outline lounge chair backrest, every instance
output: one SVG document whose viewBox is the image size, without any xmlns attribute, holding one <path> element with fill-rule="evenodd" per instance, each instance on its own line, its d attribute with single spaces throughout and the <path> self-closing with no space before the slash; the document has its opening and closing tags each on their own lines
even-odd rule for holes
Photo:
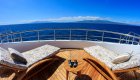
<svg viewBox="0 0 140 80">
<path fill-rule="evenodd" d="M 18 51 L 12 48 L 8 48 L 9 54 L 10 52 L 11 57 L 14 61 L 19 62 L 25 65 L 27 64 L 27 62 L 23 55 Z"/>
<path fill-rule="evenodd" d="M 26 65 L 21 64 L 13 61 L 13 60 L 10 55 L 9 51 L 6 50 L 0 47 L 0 65 L 9 67 L 19 69 L 26 69 L 27 68 Z"/>
</svg>

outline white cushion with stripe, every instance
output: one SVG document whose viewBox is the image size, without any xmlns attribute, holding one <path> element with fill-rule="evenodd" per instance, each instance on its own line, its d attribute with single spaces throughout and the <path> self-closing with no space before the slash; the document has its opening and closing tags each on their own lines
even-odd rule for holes
<svg viewBox="0 0 140 80">
<path fill-rule="evenodd" d="M 140 54 L 134 54 L 136 55 L 132 54 L 134 55 L 130 58 L 130 56 L 127 56 L 127 59 L 130 59 L 128 60 L 124 59 L 126 60 L 123 62 L 121 60 L 121 63 L 115 64 L 112 62 L 115 58 L 119 56 L 119 54 L 113 52 L 103 47 L 99 46 L 92 46 L 90 47 L 85 48 L 83 49 L 87 52 L 92 56 L 98 59 L 102 62 L 106 64 L 110 69 L 115 70 L 129 69 L 130 68 L 139 67 L 140 65 Z"/>
<path fill-rule="evenodd" d="M 107 65 L 110 69 L 111 68 L 116 65 L 112 63 L 112 60 L 119 55 L 103 47 L 96 45 L 98 46 L 93 46 L 85 48 L 84 49 L 84 50 L 94 57 L 96 58 Z"/>
<path fill-rule="evenodd" d="M 25 52 L 21 53 L 23 56 L 27 61 L 27 65 L 25 65 L 15 62 L 14 61 L 11 57 L 9 51 L 6 50 L 2 48 L 0 48 L 0 64 L 2 64 L 10 67 L 22 69 L 25 69 L 35 63 L 45 58 L 50 57 L 50 56 L 55 54 L 60 48 L 54 46 L 48 45 L 46 43 L 46 45 L 39 47 L 36 48 Z"/>
</svg>

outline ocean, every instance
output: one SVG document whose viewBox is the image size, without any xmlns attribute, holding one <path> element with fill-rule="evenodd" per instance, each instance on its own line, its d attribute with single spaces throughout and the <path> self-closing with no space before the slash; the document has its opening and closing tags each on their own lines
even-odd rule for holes
<svg viewBox="0 0 140 80">
<path fill-rule="evenodd" d="M 19 32 L 29 30 L 34 30 L 38 29 L 51 28 L 51 29 L 58 28 L 63 28 L 70 29 L 68 28 L 77 29 L 75 28 L 82 29 L 92 29 L 105 30 L 124 33 L 134 32 L 140 34 L 140 26 L 131 25 L 115 24 L 105 24 L 89 23 L 32 23 L 30 24 L 24 24 L 8 25 L 0 25 L 0 31 L 1 33 L 6 32 L 12 31 L 13 32 Z"/>
</svg>

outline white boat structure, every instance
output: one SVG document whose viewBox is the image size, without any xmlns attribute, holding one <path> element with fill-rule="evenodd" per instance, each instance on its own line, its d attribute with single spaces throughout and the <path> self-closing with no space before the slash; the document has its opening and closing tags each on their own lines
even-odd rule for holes
<svg viewBox="0 0 140 80">
<path fill-rule="evenodd" d="M 139 80 L 140 78 L 140 72 L 139 68 L 140 64 L 140 37 L 138 36 L 109 31 L 102 30 L 86 29 L 39 29 L 41 30 L 36 30 L 11 33 L 3 34 L 0 35 L 0 42 L 1 40 L 0 47 L 0 62 L 1 66 L 0 75 L 0 80 Z M 19 59 L 20 58 L 18 57 L 22 57 L 26 60 L 27 64 L 21 64 L 20 61 L 14 61 Z M 14 53 L 17 56 L 13 56 Z"/>
</svg>

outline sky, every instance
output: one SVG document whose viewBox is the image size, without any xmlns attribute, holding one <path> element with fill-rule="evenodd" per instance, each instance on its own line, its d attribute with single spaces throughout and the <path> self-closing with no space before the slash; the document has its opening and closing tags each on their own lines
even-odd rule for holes
<svg viewBox="0 0 140 80">
<path fill-rule="evenodd" d="M 126 23 L 140 25 L 140 0 L 0 0 L 0 25 L 7 24 L 15 24 L 32 22 L 37 21 L 68 21 L 87 20 L 109 20 L 119 22 L 124 22 Z"/>
</svg>

